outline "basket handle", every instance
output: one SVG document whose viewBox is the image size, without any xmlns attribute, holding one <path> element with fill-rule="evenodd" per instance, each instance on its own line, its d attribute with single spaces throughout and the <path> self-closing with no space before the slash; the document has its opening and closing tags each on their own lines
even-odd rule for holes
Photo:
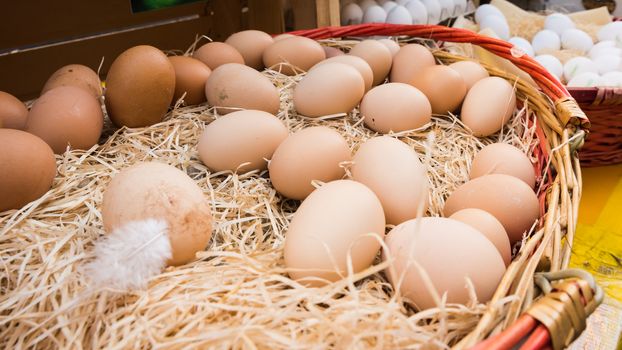
<svg viewBox="0 0 622 350">
<path fill-rule="evenodd" d="M 326 27 L 315 29 L 294 31 L 289 34 L 308 37 L 315 40 L 351 36 L 409 36 L 459 43 L 468 43 L 477 45 L 500 57 L 505 58 L 530 75 L 547 96 L 556 102 L 557 115 L 563 125 L 573 124 L 585 128 L 589 128 L 589 121 L 587 117 L 560 81 L 553 77 L 548 71 L 532 58 L 527 55 L 517 56 L 512 54 L 513 45 L 505 41 L 486 36 L 464 29 L 435 25 L 405 25 L 372 23 L 337 27 Z"/>
</svg>

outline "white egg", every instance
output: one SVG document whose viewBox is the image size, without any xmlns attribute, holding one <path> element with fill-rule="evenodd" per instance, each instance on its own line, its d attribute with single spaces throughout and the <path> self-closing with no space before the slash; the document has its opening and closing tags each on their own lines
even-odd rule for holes
<svg viewBox="0 0 622 350">
<path fill-rule="evenodd" d="M 377 5 L 372 5 L 367 8 L 364 13 L 363 19 L 363 23 L 385 23 L 387 15 L 383 8 Z"/>
<path fill-rule="evenodd" d="M 405 7 L 409 12 L 412 18 L 412 24 L 427 24 L 428 13 L 426 8 L 421 1 L 417 0 L 411 0 L 406 3 Z"/>
<path fill-rule="evenodd" d="M 594 44 L 590 50 L 588 56 L 593 59 L 598 56 L 602 54 L 613 54 L 611 50 L 615 50 L 619 49 L 616 46 L 615 42 L 611 40 L 605 40 L 607 41 L 602 41 Z"/>
<path fill-rule="evenodd" d="M 412 24 L 412 17 L 409 12 L 404 6 L 396 5 L 387 15 L 386 23 L 397 24 Z"/>
<path fill-rule="evenodd" d="M 597 67 L 599 74 L 604 74 L 609 72 L 618 70 L 621 68 L 622 60 L 621 56 L 611 55 L 600 55 L 593 60 Z"/>
<path fill-rule="evenodd" d="M 598 41 L 602 41 L 611 40 L 615 42 L 617 46 L 622 46 L 622 22 L 618 21 L 614 21 L 600 28 L 597 34 Z"/>
<path fill-rule="evenodd" d="M 480 23 L 480 29 L 484 29 L 489 28 L 495 32 L 500 39 L 507 40 L 510 36 L 510 32 L 508 24 L 504 17 L 493 16 L 489 16 L 482 19 Z"/>
<path fill-rule="evenodd" d="M 374 0 L 376 1 L 378 5 L 382 6 L 387 2 L 392 1 L 390 0 Z"/>
<path fill-rule="evenodd" d="M 365 14 L 366 11 L 369 7 L 378 5 L 378 3 L 376 1 L 372 0 L 363 0 L 359 2 L 359 5 Z"/>
<path fill-rule="evenodd" d="M 622 72 L 616 71 L 612 71 L 602 75 L 600 80 L 598 84 L 599 86 L 612 87 L 622 87 Z"/>
<path fill-rule="evenodd" d="M 440 20 L 441 16 L 441 6 L 438 0 L 420 0 L 422 3 L 426 8 L 428 14 L 428 18 L 427 23 L 432 25 L 437 24 L 442 20 Z"/>
<path fill-rule="evenodd" d="M 491 16 L 497 16 L 501 17 L 505 19 L 505 17 L 501 11 L 499 9 L 492 5 L 488 4 L 484 4 L 480 6 L 476 9 L 475 15 L 475 19 L 478 24 L 485 18 Z"/>
<path fill-rule="evenodd" d="M 396 2 L 397 4 L 402 6 L 406 6 L 407 3 L 411 1 L 412 0 L 396 0 Z"/>
<path fill-rule="evenodd" d="M 546 54 L 540 55 L 533 58 L 541 65 L 546 69 L 560 81 L 563 75 L 563 66 L 560 60 L 554 56 Z"/>
<path fill-rule="evenodd" d="M 508 40 L 508 41 L 516 47 L 522 50 L 525 54 L 533 57 L 534 55 L 534 51 L 529 41 L 521 37 L 513 37 Z"/>
<path fill-rule="evenodd" d="M 585 32 L 578 29 L 568 29 L 562 33 L 561 38 L 561 44 L 563 49 L 577 50 L 583 53 L 587 52 L 593 47 L 593 42 L 590 36 Z"/>
<path fill-rule="evenodd" d="M 396 2 L 392 1 L 387 1 L 382 4 L 382 8 L 384 9 L 387 14 L 395 7 L 399 5 Z"/>
<path fill-rule="evenodd" d="M 548 15 L 545 20 L 544 29 L 552 30 L 561 36 L 566 30 L 575 28 L 575 25 L 571 18 L 563 14 L 557 13 L 553 13 L 555 14 Z"/>
<path fill-rule="evenodd" d="M 551 52 L 560 50 L 561 46 L 561 41 L 559 36 L 554 31 L 548 30 L 543 30 L 535 34 L 532 40 L 531 44 L 534 50 L 535 54 L 539 55 Z"/>
<path fill-rule="evenodd" d="M 441 21 L 450 18 L 454 17 L 454 13 L 455 7 L 454 0 L 439 0 L 439 2 L 441 6 Z"/>
<path fill-rule="evenodd" d="M 465 14 L 467 7 L 467 0 L 454 0 L 455 12 L 454 16 L 461 16 L 461 15 Z"/>
<path fill-rule="evenodd" d="M 591 72 L 583 72 L 585 73 L 578 74 L 574 77 L 568 82 L 567 87 L 592 87 L 596 86 L 601 82 L 601 78 L 598 74 Z"/>
<path fill-rule="evenodd" d="M 341 24 L 343 25 L 358 24 L 362 23 L 363 16 L 363 12 L 359 5 L 355 3 L 351 3 L 344 6 L 341 11 Z"/>
<path fill-rule="evenodd" d="M 567 82 L 571 81 L 574 77 L 580 74 L 589 72 L 593 73 L 597 73 L 598 71 L 596 64 L 588 58 L 584 57 L 574 57 L 566 62 L 564 66 L 564 77 Z"/>
</svg>

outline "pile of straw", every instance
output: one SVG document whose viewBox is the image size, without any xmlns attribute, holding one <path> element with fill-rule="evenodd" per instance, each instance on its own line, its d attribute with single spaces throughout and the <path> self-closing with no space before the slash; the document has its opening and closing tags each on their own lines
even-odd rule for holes
<svg viewBox="0 0 622 350">
<path fill-rule="evenodd" d="M 172 108 L 164 122 L 147 128 L 113 130 L 109 124 L 100 144 L 87 151 L 71 151 L 57 157 L 58 171 L 53 188 L 41 198 L 19 210 L 2 213 L 0 217 L 0 250 L 2 254 L 0 281 L 0 348 L 105 348 L 109 349 L 161 347 L 179 349 L 196 347 L 265 349 L 402 348 L 425 343 L 443 348 L 457 342 L 475 328 L 487 307 L 473 300 L 469 305 L 448 305 L 420 312 L 409 307 L 392 289 L 382 271 L 387 266 L 378 259 L 373 267 L 357 275 L 319 289 L 306 288 L 289 279 L 283 263 L 283 245 L 288 225 L 299 203 L 277 195 L 266 172 L 240 175 L 228 172 L 212 173 L 198 160 L 197 141 L 204 127 L 217 117 L 212 107 L 202 106 Z M 214 232 L 210 245 L 192 263 L 166 270 L 151 280 L 147 289 L 130 291 L 94 290 L 81 267 L 93 257 L 93 243 L 104 234 L 100 211 L 102 195 L 114 173 L 137 162 L 150 160 L 164 162 L 186 171 L 203 190 L 213 208 Z M 535 144 L 535 113 L 525 103 L 499 135 L 480 139 L 472 136 L 455 116 L 435 116 L 430 124 L 420 129 L 394 135 L 413 147 L 427 166 L 432 191 L 427 215 L 439 216 L 447 195 L 466 180 L 473 155 L 486 144 L 499 141 L 510 143 L 530 154 Z M 281 90 L 281 109 L 278 116 L 292 132 L 308 126 L 323 125 L 336 129 L 346 138 L 353 152 L 375 133 L 363 126 L 358 110 L 324 119 L 309 119 L 297 115 L 292 104 L 292 88 L 302 76 L 288 77 L 269 70 L 264 72 Z M 514 297 L 495 299 L 497 306 L 502 310 Z M 498 314 L 491 321 L 494 326 L 501 318 Z M 519 102 L 528 98 L 518 91 Z"/>
</svg>

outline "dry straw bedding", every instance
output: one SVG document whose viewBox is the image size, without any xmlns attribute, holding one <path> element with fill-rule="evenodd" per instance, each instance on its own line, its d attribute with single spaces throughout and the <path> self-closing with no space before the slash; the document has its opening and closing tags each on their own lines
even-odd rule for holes
<svg viewBox="0 0 622 350">
<path fill-rule="evenodd" d="M 108 123 L 100 144 L 87 151 L 71 151 L 57 158 L 58 172 L 53 188 L 41 198 L 18 211 L 5 212 L 0 215 L 0 348 L 136 349 L 141 348 L 246 348 L 250 349 L 403 348 L 426 344 L 442 348 L 455 343 L 473 329 L 487 308 L 473 301 L 469 306 L 454 305 L 418 312 L 405 305 L 401 297 L 394 292 L 381 271 L 387 266 L 379 260 L 368 270 L 320 289 L 306 288 L 287 278 L 282 251 L 287 228 L 298 203 L 281 197 L 271 186 L 267 172 L 239 175 L 228 172 L 212 173 L 198 160 L 197 143 L 203 128 L 215 118 L 213 107 L 203 106 L 173 108 L 162 123 L 146 128 L 113 130 Z M 151 280 L 148 289 L 128 292 L 92 289 L 81 267 L 93 257 L 93 243 L 104 234 L 99 208 L 106 186 L 115 173 L 137 162 L 152 160 L 167 163 L 187 172 L 203 190 L 212 205 L 214 224 L 212 241 L 196 260 L 186 265 L 168 269 Z M 502 140 L 529 152 L 535 147 L 534 114 L 526 104 L 499 135 L 481 139 L 472 136 L 454 116 L 435 116 L 430 124 L 420 129 L 394 135 L 413 147 L 427 166 L 431 189 L 429 216 L 438 216 L 449 193 L 468 179 L 468 171 L 473 155 L 486 144 Z M 278 116 L 292 132 L 308 126 L 325 125 L 341 131 L 354 153 L 361 143 L 376 134 L 363 126 L 357 109 L 348 114 L 319 120 L 297 116 L 291 101 L 292 88 L 302 76 L 287 77 L 273 71 L 265 71 L 281 91 L 281 109 Z M 513 297 L 505 297 L 496 301 L 505 306 Z M 527 98 L 519 92 L 519 102 Z"/>
</svg>

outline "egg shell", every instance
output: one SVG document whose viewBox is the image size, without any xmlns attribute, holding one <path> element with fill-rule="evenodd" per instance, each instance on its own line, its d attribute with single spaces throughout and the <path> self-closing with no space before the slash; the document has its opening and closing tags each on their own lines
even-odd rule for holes
<svg viewBox="0 0 622 350">
<path fill-rule="evenodd" d="M 593 60 L 597 68 L 599 74 L 603 74 L 607 73 L 611 71 L 619 71 L 622 66 L 622 58 L 618 55 L 600 55 Z"/>
<path fill-rule="evenodd" d="M 172 258 L 168 261 L 168 265 L 177 266 L 184 264 L 194 259 L 197 252 L 206 249 L 212 234 L 212 222 L 209 202 L 197 184 L 184 172 L 167 164 L 155 162 L 145 162 L 136 164 L 124 169 L 113 177 L 105 190 L 101 210 L 103 225 L 106 232 L 110 233 L 114 230 L 122 227 L 128 223 L 150 219 L 165 220 L 168 226 L 167 234 L 171 245 L 172 253 Z"/>
<path fill-rule="evenodd" d="M 29 112 L 25 130 L 39 137 L 47 143 L 56 154 L 63 154 L 69 145 L 73 149 L 88 149 L 97 144 L 102 132 L 103 124 L 103 114 L 100 103 L 93 95 L 83 89 L 73 86 L 59 86 L 47 92 L 37 99 Z"/>
<path fill-rule="evenodd" d="M 614 87 L 618 87 L 622 86 L 622 72 L 616 71 L 610 71 L 612 72 L 604 73 L 599 82 L 599 85 L 602 86 Z"/>
<path fill-rule="evenodd" d="M 588 55 L 589 58 L 595 61 L 598 57 L 607 55 L 612 56 L 622 56 L 622 49 L 614 47 L 603 47 L 596 50 L 592 49 L 591 49 Z"/>
<path fill-rule="evenodd" d="M 467 87 L 465 82 L 461 75 L 455 70 L 447 66 L 439 65 L 424 68 L 421 72 L 418 78 L 414 81 L 413 85 L 424 93 L 428 99 L 431 105 L 433 114 L 445 114 L 449 112 L 454 112 L 461 104 L 467 92 Z"/>
<path fill-rule="evenodd" d="M 391 69 L 393 57 L 391 53 L 387 47 L 381 43 L 375 40 L 368 39 L 359 43 L 352 48 L 349 54 L 352 55 L 357 56 L 365 60 L 371 68 L 374 75 L 373 86 L 377 85 L 384 81 Z"/>
<path fill-rule="evenodd" d="M 593 87 L 597 86 L 601 83 L 602 79 L 597 73 L 591 72 L 584 72 L 574 76 L 567 84 L 567 87 Z"/>
<path fill-rule="evenodd" d="M 400 45 L 394 40 L 390 39 L 380 39 L 378 41 L 387 47 L 391 53 L 393 57 L 398 53 L 400 49 Z"/>
<path fill-rule="evenodd" d="M 585 57 L 580 56 L 569 59 L 564 65 L 563 72 L 564 79 L 568 82 L 576 76 L 580 74 L 589 72 L 592 73 L 597 73 L 598 69 L 597 65 L 593 61 Z"/>
<path fill-rule="evenodd" d="M 282 33 L 284 34 L 280 34 L 273 37 L 273 40 L 274 42 L 286 39 L 298 37 L 300 37 L 295 35 L 287 33 Z"/>
<path fill-rule="evenodd" d="M 6 128 L 22 130 L 25 128 L 28 112 L 25 104 L 14 96 L 6 92 L 0 91 L 0 122 L 2 128 Z"/>
<path fill-rule="evenodd" d="M 395 24 L 405 24 L 409 25 L 412 24 L 412 17 L 409 12 L 405 7 L 397 5 L 387 12 L 387 16 L 386 23 Z"/>
<path fill-rule="evenodd" d="M 315 68 L 328 63 L 341 63 L 349 65 L 356 69 L 361 75 L 364 81 L 365 89 L 366 93 L 372 87 L 373 81 L 373 73 L 370 66 L 366 61 L 359 57 L 351 55 L 341 55 L 343 56 L 338 56 L 327 59 L 320 62 L 310 70 L 316 69 Z"/>
<path fill-rule="evenodd" d="M 186 105 L 195 105 L 200 104 L 206 101 L 205 90 L 205 84 L 211 73 L 210 68 L 201 61 L 192 57 L 184 56 L 174 56 L 169 58 L 175 71 L 175 91 L 173 99 L 173 104 L 185 94 L 184 101 Z"/>
<path fill-rule="evenodd" d="M 454 213 L 450 218 L 464 223 L 474 228 L 488 239 L 494 244 L 501 256 L 506 267 L 510 264 L 512 256 L 511 255 L 511 247 L 508 235 L 503 226 L 493 215 L 483 210 L 474 208 L 467 208 Z"/>
<path fill-rule="evenodd" d="M 54 154 L 49 145 L 36 136 L 20 130 L 8 129 L 0 129 L 0 212 L 12 209 L 19 209 L 30 202 L 43 196 L 52 186 L 56 172 L 56 164 Z"/>
<path fill-rule="evenodd" d="M 605 40 L 607 41 L 603 41 L 595 43 L 592 47 L 589 52 L 589 56 L 593 59 L 596 55 L 597 57 L 599 52 L 601 50 L 615 49 L 618 49 L 615 42 L 611 40 Z"/>
<path fill-rule="evenodd" d="M 405 83 L 413 85 L 414 81 L 418 79 L 424 68 L 436 65 L 435 64 L 435 60 L 432 54 L 425 46 L 417 44 L 408 44 L 401 47 L 399 51 L 395 54 L 390 75 L 390 82 L 396 82 Z"/>
<path fill-rule="evenodd" d="M 244 59 L 240 53 L 231 45 L 221 42 L 209 42 L 211 43 L 204 44 L 193 53 L 193 57 L 201 61 L 205 64 L 212 70 L 213 70 L 226 63 L 232 63 L 245 64 Z"/>
<path fill-rule="evenodd" d="M 293 37 L 277 41 L 265 49 L 263 56 L 263 61 L 265 66 L 272 69 L 287 75 L 293 75 L 298 74 L 302 71 L 308 71 L 314 65 L 326 58 L 325 53 L 320 44 L 314 40 L 304 37 Z"/>
<path fill-rule="evenodd" d="M 532 40 L 531 44 L 533 48 L 536 55 L 540 55 L 549 53 L 557 51 L 561 49 L 561 40 L 558 34 L 550 30 L 543 30 L 537 33 L 536 33 Z"/>
<path fill-rule="evenodd" d="M 433 25 L 438 24 L 441 20 L 441 14 L 442 8 L 439 1 L 437 0 L 420 0 L 422 4 L 426 7 L 428 17 L 427 24 L 429 24 Z"/>
<path fill-rule="evenodd" d="M 622 42 L 622 22 L 618 21 L 613 21 L 603 26 L 598 30 L 597 35 L 598 41 L 602 42 L 603 41 L 614 41 L 619 47 Z"/>
<path fill-rule="evenodd" d="M 455 5 L 453 0 L 439 0 L 439 4 L 441 5 L 441 17 L 440 15 L 441 20 L 446 20 L 446 19 L 454 17 Z"/>
<path fill-rule="evenodd" d="M 475 19 L 478 24 L 485 18 L 492 16 L 497 16 L 502 18 L 506 18 L 503 14 L 499 9 L 492 5 L 488 4 L 483 4 L 478 7 L 477 8 L 475 12 Z"/>
<path fill-rule="evenodd" d="M 229 63 L 220 66 L 211 73 L 206 83 L 205 90 L 206 97 L 209 104 L 216 107 L 219 114 L 226 114 L 241 109 L 248 109 L 261 110 L 273 114 L 277 114 L 280 106 L 280 98 L 278 89 L 272 83 L 270 79 L 253 69 L 244 65 L 233 63 Z"/>
<path fill-rule="evenodd" d="M 345 139 L 335 130 L 322 126 L 316 126 L 303 129 L 287 137 L 278 147 L 274 153 L 268 167 L 272 184 L 277 191 L 288 198 L 300 200 L 304 199 L 316 188 L 311 184 L 314 180 L 325 182 L 341 179 L 345 174 L 345 169 L 339 164 L 351 160 L 351 152 Z"/>
<path fill-rule="evenodd" d="M 468 304 L 470 295 L 466 279 L 468 278 L 472 283 L 479 302 L 488 302 L 492 297 L 505 272 L 505 266 L 501 256 L 493 244 L 482 234 L 472 227 L 462 222 L 446 218 L 426 217 L 407 221 L 399 225 L 389 232 L 385 240 L 388 250 L 383 250 L 383 260 L 390 260 L 391 266 L 385 271 L 394 288 L 399 288 L 401 295 L 420 310 L 424 310 L 438 306 L 435 302 L 418 267 L 424 271 L 439 296 L 447 295 L 447 303 Z"/>
<path fill-rule="evenodd" d="M 375 87 L 368 92 L 363 98 L 360 105 L 360 113 L 364 118 L 365 125 L 371 129 L 380 133 L 399 132 L 418 128 L 423 126 L 431 121 L 431 106 L 426 96 L 416 88 L 410 85 L 402 83 L 387 83 Z"/>
<path fill-rule="evenodd" d="M 376 5 L 372 5 L 365 9 L 364 10 L 364 15 L 362 21 L 364 23 L 385 23 L 387 15 L 385 10 L 380 6 Z"/>
<path fill-rule="evenodd" d="M 227 171 L 236 172 L 240 174 L 254 170 L 264 170 L 268 167 L 266 160 L 271 158 L 277 147 L 288 135 L 288 131 L 284 124 L 273 115 L 263 111 L 253 110 L 244 110 L 228 114 L 215 120 L 206 127 L 200 138 L 198 146 L 199 158 L 212 172 Z"/>
<path fill-rule="evenodd" d="M 523 181 L 513 176 L 502 174 L 490 174 L 473 179 L 458 187 L 447 199 L 443 210 L 444 216 L 448 217 L 460 210 L 468 208 L 477 208 L 487 211 L 497 218 L 503 225 L 510 239 L 511 244 L 518 242 L 539 217 L 539 202 L 533 190 Z"/>
<path fill-rule="evenodd" d="M 490 174 L 504 174 L 513 176 L 519 178 L 532 188 L 534 188 L 536 179 L 533 164 L 524 152 L 514 146 L 504 143 L 492 143 L 482 148 L 475 156 L 471 164 L 470 179 Z"/>
<path fill-rule="evenodd" d="M 412 24 L 427 24 L 428 18 L 428 14 L 427 9 L 421 1 L 417 0 L 411 0 L 403 4 L 411 15 L 412 20 Z"/>
<path fill-rule="evenodd" d="M 256 30 L 247 30 L 238 32 L 231 35 L 226 39 L 225 43 L 234 47 L 242 56 L 246 65 L 255 69 L 260 70 L 264 68 L 263 55 L 264 50 L 271 45 L 274 41 L 270 35 L 264 32 Z"/>
<path fill-rule="evenodd" d="M 295 86 L 293 94 L 294 106 L 298 113 L 308 117 L 317 117 L 341 113 L 348 113 L 356 106 L 364 95 L 365 87 L 365 82 L 358 70 L 347 64 L 333 63 L 322 64 L 311 71 Z"/>
<path fill-rule="evenodd" d="M 387 14 L 393 9 L 399 5 L 394 1 L 379 1 L 378 4 L 384 9 Z"/>
<path fill-rule="evenodd" d="M 512 37 L 507 41 L 514 45 L 514 47 L 520 49 L 525 54 L 534 58 L 535 54 L 530 42 L 525 39 L 521 37 Z"/>
<path fill-rule="evenodd" d="M 588 52 L 593 46 L 593 42 L 590 36 L 585 32 L 581 30 L 577 29 L 568 29 L 562 33 L 561 38 L 561 45 L 563 49 L 567 49 L 574 50 L 578 51 L 584 54 Z"/>
<path fill-rule="evenodd" d="M 334 47 L 324 46 L 322 46 L 323 49 L 325 53 L 325 55 L 327 59 L 337 56 L 341 56 L 345 55 L 345 53 L 339 49 Z"/>
<path fill-rule="evenodd" d="M 341 24 L 342 26 L 362 23 L 363 17 L 363 11 L 359 5 L 355 3 L 351 3 L 342 7 L 341 12 Z"/>
<path fill-rule="evenodd" d="M 371 6 L 377 6 L 378 4 L 376 1 L 372 0 L 362 0 L 364 1 L 360 1 L 359 5 L 364 13 L 367 9 Z"/>
<path fill-rule="evenodd" d="M 465 14 L 467 9 L 467 1 L 465 0 L 454 0 L 455 12 L 455 17 L 460 16 Z"/>
<path fill-rule="evenodd" d="M 378 197 L 382 204 L 387 224 L 397 225 L 405 221 L 416 217 L 419 211 L 423 213 L 427 210 L 429 198 L 429 181 L 427 177 L 426 170 L 415 151 L 404 142 L 388 136 L 382 136 L 369 139 L 361 145 L 354 156 L 351 169 L 352 179 L 369 187 Z"/>
<path fill-rule="evenodd" d="M 385 220 L 381 204 L 375 194 L 363 184 L 349 180 L 337 180 L 326 184 L 311 193 L 302 203 L 294 215 L 286 234 L 284 250 L 285 265 L 291 278 L 309 287 L 323 286 L 328 282 L 338 281 L 347 275 L 348 258 L 351 258 L 353 272 L 356 273 L 370 267 L 380 248 L 380 241 L 384 238 Z"/>
<path fill-rule="evenodd" d="M 449 67 L 457 71 L 461 76 L 465 82 L 468 91 L 477 81 L 489 77 L 488 71 L 477 62 L 465 60 L 466 61 L 460 61 L 450 64 Z"/>
<path fill-rule="evenodd" d="M 145 45 L 133 47 L 125 51 L 114 60 L 108 72 L 106 82 L 105 102 L 108 115 L 113 123 L 117 126 L 126 126 L 132 128 L 149 126 L 162 121 L 173 99 L 175 88 L 175 71 L 167 56 L 157 48 Z"/>
<path fill-rule="evenodd" d="M 554 31 L 556 33 L 561 36 L 566 30 L 575 28 L 575 25 L 571 18 L 566 15 L 558 13 L 554 13 L 546 16 L 544 24 L 544 28 L 548 30 Z"/>
<path fill-rule="evenodd" d="M 488 77 L 481 80 L 474 84 L 466 95 L 461 111 L 461 119 L 466 126 L 472 131 L 474 136 L 483 137 L 488 136 L 493 134 L 500 130 L 510 119 L 516 107 L 516 95 L 513 86 L 503 78 L 495 77 Z M 482 108 L 485 104 L 486 108 Z"/>
<path fill-rule="evenodd" d="M 102 96 L 102 88 L 101 81 L 97 73 L 88 67 L 80 64 L 71 64 L 60 68 L 49 77 L 44 86 L 41 93 L 42 94 L 58 86 L 74 86 L 84 89 L 98 99 Z"/>
<path fill-rule="evenodd" d="M 554 76 L 561 81 L 563 74 L 563 66 L 561 62 L 556 57 L 551 55 L 546 54 L 544 55 L 540 55 L 535 57 L 534 59 L 545 68 Z"/>
</svg>

